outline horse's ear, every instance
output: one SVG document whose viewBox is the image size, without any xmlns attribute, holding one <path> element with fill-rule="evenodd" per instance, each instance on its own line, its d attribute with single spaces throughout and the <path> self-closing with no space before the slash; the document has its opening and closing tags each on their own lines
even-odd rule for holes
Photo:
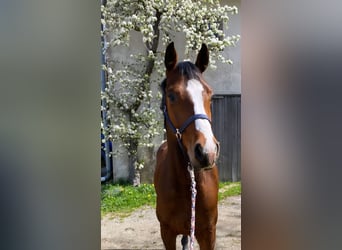
<svg viewBox="0 0 342 250">
<path fill-rule="evenodd" d="M 172 42 L 167 46 L 166 50 L 165 57 L 164 61 L 166 69 L 169 71 L 175 68 L 178 59 L 177 57 L 177 53 L 174 46 L 174 42 Z"/>
<path fill-rule="evenodd" d="M 209 52 L 207 47 L 206 44 L 202 44 L 201 48 L 198 54 L 195 65 L 199 68 L 202 73 L 205 71 L 209 63 Z"/>
</svg>

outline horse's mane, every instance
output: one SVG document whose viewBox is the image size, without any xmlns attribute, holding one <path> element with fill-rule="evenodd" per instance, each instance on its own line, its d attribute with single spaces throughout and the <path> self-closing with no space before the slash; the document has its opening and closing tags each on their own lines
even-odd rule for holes
<svg viewBox="0 0 342 250">
<path fill-rule="evenodd" d="M 195 79 L 199 80 L 200 76 L 200 72 L 198 68 L 192 62 L 188 61 L 186 61 L 178 63 L 175 69 L 180 74 L 186 78 L 188 80 Z"/>
</svg>

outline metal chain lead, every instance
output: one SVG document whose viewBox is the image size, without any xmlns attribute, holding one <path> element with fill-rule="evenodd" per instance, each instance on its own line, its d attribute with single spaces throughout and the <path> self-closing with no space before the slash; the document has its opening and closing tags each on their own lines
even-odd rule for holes
<svg viewBox="0 0 342 250">
<path fill-rule="evenodd" d="M 190 162 L 188 162 L 188 170 L 190 174 L 191 180 L 191 218 L 190 237 L 190 246 L 189 250 L 193 250 L 194 249 L 195 233 L 195 212 L 196 194 L 197 194 L 196 187 L 196 183 L 194 174 L 194 170 Z"/>
</svg>

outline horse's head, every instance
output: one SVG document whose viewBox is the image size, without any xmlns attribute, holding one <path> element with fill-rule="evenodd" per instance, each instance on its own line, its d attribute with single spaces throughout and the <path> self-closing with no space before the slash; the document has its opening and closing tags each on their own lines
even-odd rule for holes
<svg viewBox="0 0 342 250">
<path fill-rule="evenodd" d="M 177 64 L 177 54 L 173 42 L 167 46 L 165 57 L 166 75 L 164 90 L 165 111 L 168 127 L 169 136 L 175 137 L 175 132 L 181 140 L 181 142 L 193 166 L 197 169 L 209 168 L 213 166 L 218 156 L 219 149 L 219 145 L 213 134 L 211 124 L 211 111 L 210 107 L 211 102 L 212 90 L 203 78 L 202 74 L 208 66 L 209 60 L 209 53 L 206 45 L 203 44 L 196 59 L 196 63 L 186 62 L 181 62 Z"/>
</svg>

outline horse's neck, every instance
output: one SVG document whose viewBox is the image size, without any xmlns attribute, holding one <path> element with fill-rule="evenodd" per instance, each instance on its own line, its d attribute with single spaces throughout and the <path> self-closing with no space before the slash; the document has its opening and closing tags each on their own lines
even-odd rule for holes
<svg viewBox="0 0 342 250">
<path fill-rule="evenodd" d="M 171 140 L 168 140 L 168 156 L 169 164 L 173 165 L 172 166 L 173 172 L 178 176 L 187 176 L 188 171 L 187 169 L 188 161 L 185 157 L 181 150 L 179 145 L 178 144 L 177 140 Z"/>
<path fill-rule="evenodd" d="M 187 160 L 185 155 L 183 155 L 187 153 L 185 152 L 183 153 L 180 147 L 177 142 L 178 141 L 173 141 L 169 142 L 168 140 L 168 152 L 172 157 L 176 163 L 183 165 L 187 165 Z"/>
</svg>

